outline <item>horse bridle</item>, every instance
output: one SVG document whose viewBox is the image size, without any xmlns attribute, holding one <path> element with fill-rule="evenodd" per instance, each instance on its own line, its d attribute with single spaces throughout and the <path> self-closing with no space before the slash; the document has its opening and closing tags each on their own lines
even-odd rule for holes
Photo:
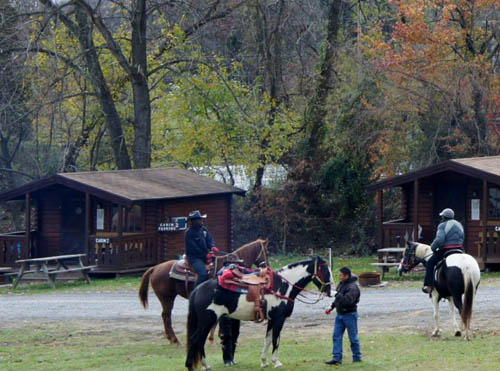
<svg viewBox="0 0 500 371">
<path fill-rule="evenodd" d="M 324 281 L 322 270 L 317 268 L 323 266 L 327 266 L 329 265 L 325 262 L 326 263 L 321 263 L 319 262 L 319 258 L 318 256 L 315 260 L 314 272 L 312 276 L 312 280 L 317 280 L 321 285 L 321 286 L 319 290 L 322 294 L 324 288 L 333 284 L 332 283 L 331 281 L 327 282 Z"/>
<path fill-rule="evenodd" d="M 258 261 L 262 254 L 264 254 L 264 260 L 266 264 L 266 266 L 269 266 L 268 256 L 267 254 L 266 247 L 265 247 L 263 242 L 261 240 L 259 241 L 261 248 L 261 249 L 257 257 L 256 257 L 254 261 Z"/>
<path fill-rule="evenodd" d="M 299 296 L 307 297 L 301 293 L 306 292 L 317 294 L 316 292 L 311 291 L 292 283 L 289 280 L 282 276 L 277 272 L 273 271 L 273 273 L 277 275 L 281 279 L 286 282 L 293 287 L 297 289 L 301 292 L 297 295 L 296 299 L 301 302 L 308 304 L 315 304 L 323 299 L 323 289 L 327 286 L 332 285 L 332 282 L 325 282 L 321 270 L 317 268 L 324 266 L 329 264 L 319 262 L 319 257 L 316 257 L 314 263 L 314 270 L 311 280 L 316 279 L 321 285 L 320 290 L 319 288 L 320 293 L 315 301 L 311 302 L 306 301 L 299 299 Z M 273 290 L 269 292 L 278 297 L 286 300 L 290 302 L 296 301 L 284 295 L 278 293 Z"/>
<path fill-rule="evenodd" d="M 416 255 L 416 250 L 417 246 L 415 245 L 411 245 L 406 248 L 407 251 L 409 251 L 407 255 L 406 251 L 400 264 L 404 269 L 408 272 L 420 263 L 424 263 L 425 266 L 425 259 L 417 258 Z M 405 260 L 407 261 L 405 264 Z"/>
</svg>

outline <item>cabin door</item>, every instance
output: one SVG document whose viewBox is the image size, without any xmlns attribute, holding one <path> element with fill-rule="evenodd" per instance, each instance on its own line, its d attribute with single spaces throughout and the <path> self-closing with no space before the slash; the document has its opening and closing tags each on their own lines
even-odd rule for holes
<svg viewBox="0 0 500 371">
<path fill-rule="evenodd" d="M 84 198 L 68 197 L 62 200 L 62 249 L 61 254 L 65 255 L 70 254 L 76 254 L 85 253 L 85 246 L 84 242 L 85 236 L 85 202 Z"/>
<path fill-rule="evenodd" d="M 436 187 L 433 218 L 435 228 L 440 222 L 439 212 L 446 208 L 451 208 L 455 213 L 455 219 L 462 223 L 465 230 L 466 224 L 466 205 L 467 189 L 466 184 L 460 183 L 438 183 Z"/>
</svg>

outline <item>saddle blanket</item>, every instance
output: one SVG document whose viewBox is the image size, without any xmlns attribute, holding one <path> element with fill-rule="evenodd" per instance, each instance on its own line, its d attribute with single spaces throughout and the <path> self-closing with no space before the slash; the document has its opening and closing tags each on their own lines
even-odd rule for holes
<svg viewBox="0 0 500 371">
<path fill-rule="evenodd" d="M 183 281 L 187 280 L 186 279 L 186 275 L 187 273 L 189 283 L 190 282 L 194 282 L 196 281 L 196 277 L 195 273 L 191 270 L 184 260 L 184 259 L 177 261 L 172 267 L 169 273 L 169 275 L 171 278 Z"/>
</svg>

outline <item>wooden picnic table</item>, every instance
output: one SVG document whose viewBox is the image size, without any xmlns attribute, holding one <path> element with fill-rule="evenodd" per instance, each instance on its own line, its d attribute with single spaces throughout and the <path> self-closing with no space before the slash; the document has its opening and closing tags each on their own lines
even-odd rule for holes
<svg viewBox="0 0 500 371">
<path fill-rule="evenodd" d="M 20 264 L 19 271 L 7 274 L 15 277 L 14 278 L 13 288 L 16 288 L 19 282 L 25 274 L 42 273 L 47 279 L 52 288 L 55 288 L 55 281 L 58 274 L 73 272 L 81 272 L 85 280 L 90 284 L 90 280 L 88 273 L 92 268 L 96 267 L 95 265 L 91 266 L 84 266 L 82 259 L 86 254 L 74 254 L 70 255 L 64 255 L 27 259 L 16 260 L 16 263 Z M 78 260 L 78 265 L 74 266 L 68 265 L 73 260 Z"/>
<path fill-rule="evenodd" d="M 378 258 L 378 262 L 371 263 L 372 266 L 375 266 L 378 272 L 381 272 L 381 278 L 383 279 L 385 273 L 389 271 L 389 268 L 399 266 L 400 261 L 404 252 L 405 248 L 395 247 L 391 247 L 387 248 L 382 248 L 377 250 Z"/>
</svg>

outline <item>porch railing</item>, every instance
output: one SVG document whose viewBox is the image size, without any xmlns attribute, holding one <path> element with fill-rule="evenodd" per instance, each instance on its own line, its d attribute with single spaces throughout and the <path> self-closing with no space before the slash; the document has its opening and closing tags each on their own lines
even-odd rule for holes
<svg viewBox="0 0 500 371">
<path fill-rule="evenodd" d="M 500 228 L 491 226 L 487 226 L 486 229 L 486 237 L 484 240 L 482 231 L 479 234 L 479 248 L 478 255 L 486 262 L 496 263 L 500 263 Z"/>
<path fill-rule="evenodd" d="M 90 236 L 89 241 L 88 264 L 93 265 L 98 265 L 97 270 L 123 270 L 143 267 L 156 264 L 157 260 L 156 249 L 156 233 L 147 233 L 143 234 L 139 234 L 124 236 L 121 239 L 117 237 L 110 237 Z"/>
<path fill-rule="evenodd" d="M 29 250 L 26 241 L 26 236 L 24 231 L 22 232 L 17 232 L 0 234 L 0 266 L 7 267 L 12 267 L 16 265 L 15 261 L 21 259 L 28 259 L 32 257 L 32 252 L 36 251 L 37 247 L 37 241 L 36 232 L 32 231 L 31 234 L 31 247 Z"/>
<path fill-rule="evenodd" d="M 393 220 L 395 221 L 384 222 L 382 225 L 383 239 L 382 243 L 383 247 L 404 247 L 406 240 L 413 240 L 414 227 L 413 223 L 407 223 L 402 220 Z"/>
</svg>

